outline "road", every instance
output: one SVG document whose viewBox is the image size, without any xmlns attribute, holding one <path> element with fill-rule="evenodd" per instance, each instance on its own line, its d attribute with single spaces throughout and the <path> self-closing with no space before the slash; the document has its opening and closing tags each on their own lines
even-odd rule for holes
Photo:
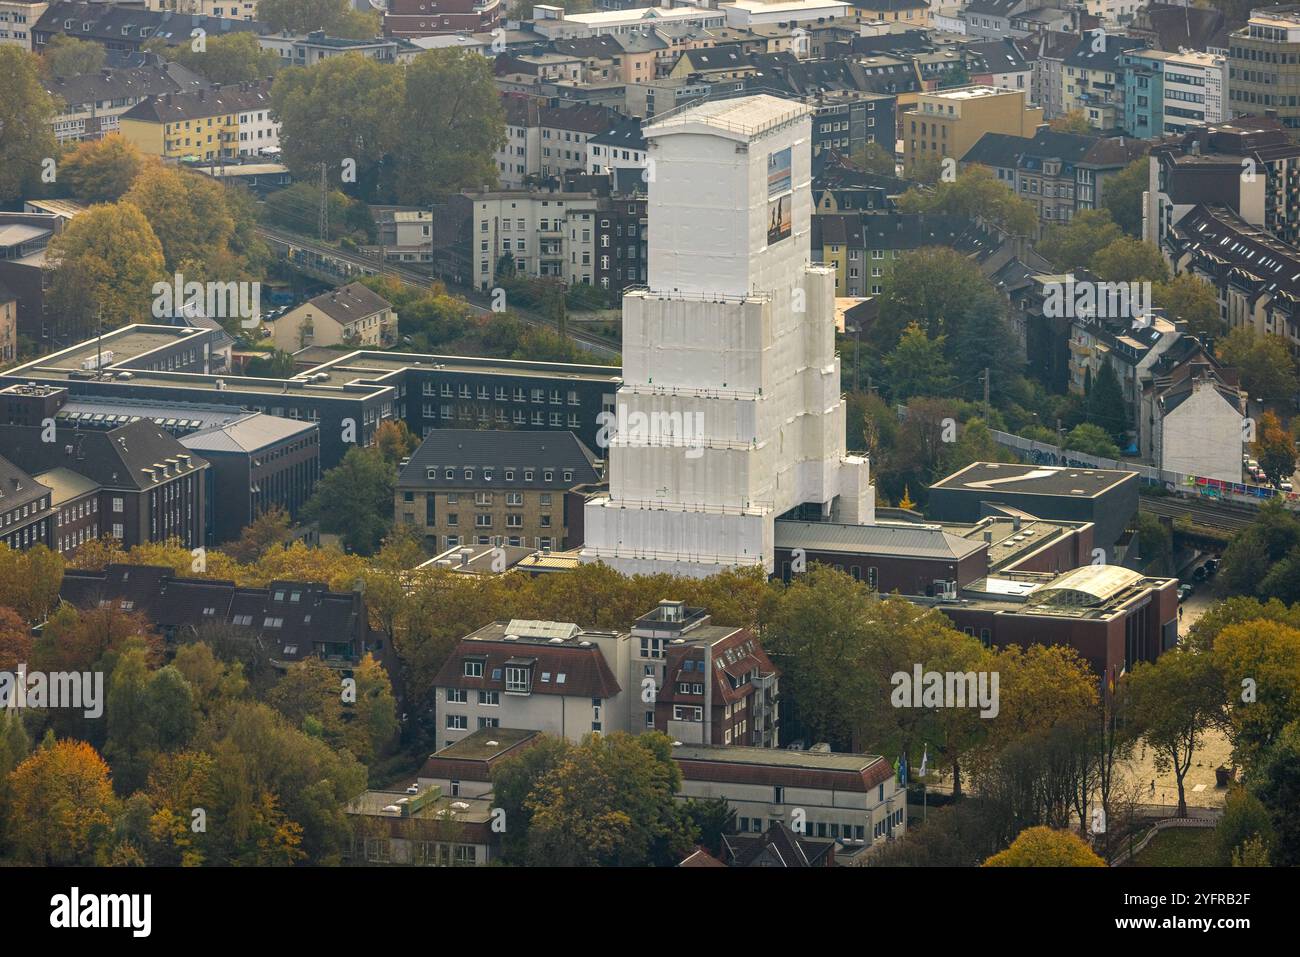
<svg viewBox="0 0 1300 957">
<path fill-rule="evenodd" d="M 348 263 L 369 274 L 381 273 L 380 264 L 373 259 L 336 248 L 297 234 L 265 226 L 257 226 L 257 232 L 262 238 L 274 244 L 291 245 L 324 257 Z M 618 358 L 619 350 L 604 339 L 578 329 L 568 328 L 567 336 L 583 349 L 608 358 Z M 431 283 L 430 277 L 401 266 L 383 264 L 382 274 L 394 277 L 405 286 L 427 289 Z M 525 324 L 557 330 L 557 324 L 534 313 L 516 308 L 510 311 Z M 493 310 L 463 294 L 457 297 L 464 300 L 477 315 L 489 315 Z"/>
</svg>

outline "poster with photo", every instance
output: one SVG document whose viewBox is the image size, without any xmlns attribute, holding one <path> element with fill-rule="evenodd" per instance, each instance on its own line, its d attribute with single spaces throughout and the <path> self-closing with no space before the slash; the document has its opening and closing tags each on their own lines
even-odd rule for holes
<svg viewBox="0 0 1300 957">
<path fill-rule="evenodd" d="M 781 193 L 790 191 L 792 187 L 792 148 L 786 148 L 769 154 L 768 161 L 768 193 L 769 199 Z"/>
<path fill-rule="evenodd" d="M 768 201 L 768 219 L 767 242 L 769 246 L 790 237 L 792 233 L 792 194 L 787 194 Z"/>
<path fill-rule="evenodd" d="M 792 236 L 792 151 L 790 147 L 769 154 L 767 166 L 768 199 L 768 217 L 767 244 L 771 245 Z"/>
</svg>

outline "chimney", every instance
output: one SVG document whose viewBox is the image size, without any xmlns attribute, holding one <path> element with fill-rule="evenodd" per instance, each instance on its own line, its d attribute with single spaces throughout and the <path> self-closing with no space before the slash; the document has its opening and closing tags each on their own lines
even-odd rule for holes
<svg viewBox="0 0 1300 957">
<path fill-rule="evenodd" d="M 1021 527 L 1021 517 L 1018 515 L 1013 515 L 1013 530 L 1018 532 Z"/>
</svg>

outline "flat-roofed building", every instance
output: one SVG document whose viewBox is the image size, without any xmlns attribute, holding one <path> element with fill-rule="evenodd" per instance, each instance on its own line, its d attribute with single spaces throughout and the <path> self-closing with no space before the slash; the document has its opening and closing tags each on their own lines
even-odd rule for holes
<svg viewBox="0 0 1300 957">
<path fill-rule="evenodd" d="M 906 794 L 898 785 L 892 766 L 884 757 L 873 755 L 724 746 L 684 743 L 674 745 L 673 756 L 683 775 L 680 798 L 702 800 L 723 798 L 736 813 L 738 829 L 744 833 L 764 833 L 772 823 L 780 822 L 792 827 L 797 823 L 797 812 L 802 812 L 803 833 L 811 837 L 840 839 L 847 845 L 876 845 L 904 836 L 907 827 Z"/>
<path fill-rule="evenodd" d="M 918 94 L 916 105 L 901 113 L 904 171 L 910 171 L 920 162 L 960 161 L 984 134 L 992 132 L 1031 138 L 1043 120 L 1043 108 L 1028 105 L 1028 90 L 1005 90 L 990 86 L 969 86 L 955 89 Z"/>
<path fill-rule="evenodd" d="M 500 727 L 492 727 L 478 730 L 446 746 L 429 756 L 418 774 L 417 782 L 419 786 L 438 786 L 447 796 L 490 800 L 492 796 L 492 773 L 497 765 L 522 753 L 542 739 L 542 733 L 534 730 Z"/>
</svg>

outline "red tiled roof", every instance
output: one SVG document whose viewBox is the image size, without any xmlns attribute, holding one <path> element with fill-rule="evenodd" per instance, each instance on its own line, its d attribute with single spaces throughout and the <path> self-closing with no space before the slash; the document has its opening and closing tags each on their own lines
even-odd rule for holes
<svg viewBox="0 0 1300 957">
<path fill-rule="evenodd" d="M 553 645 L 543 643 L 470 640 L 462 640 L 441 668 L 434 682 L 435 686 L 505 691 L 504 668 L 507 660 L 528 660 L 532 665 L 532 693 L 608 698 L 618 694 L 622 689 L 596 645 L 584 646 L 575 644 Z M 484 659 L 483 678 L 467 677 L 464 673 L 464 661 L 468 659 Z M 493 680 L 493 669 L 501 669 L 501 676 Z"/>
</svg>

